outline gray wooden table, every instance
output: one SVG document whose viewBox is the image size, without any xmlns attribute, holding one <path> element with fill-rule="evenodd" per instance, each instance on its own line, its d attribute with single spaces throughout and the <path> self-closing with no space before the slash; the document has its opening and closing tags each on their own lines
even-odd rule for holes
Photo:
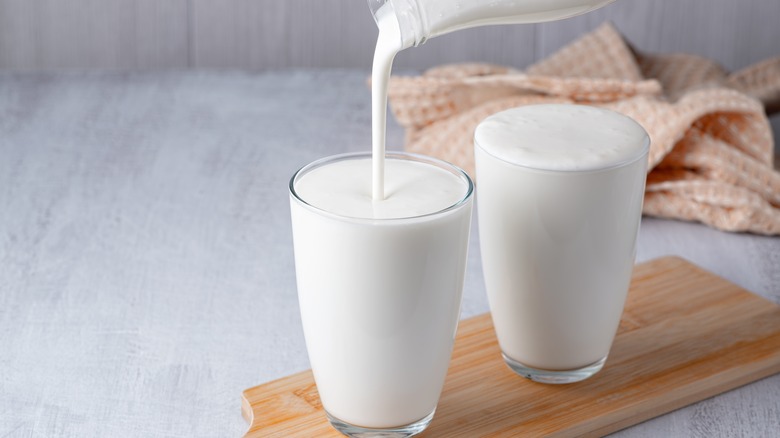
<svg viewBox="0 0 780 438">
<path fill-rule="evenodd" d="M 370 137 L 369 95 L 364 71 L 291 71 L 258 75 L 202 73 L 13 75 L 0 75 L 0 437 L 181 437 L 238 436 L 246 429 L 240 414 L 240 394 L 246 388 L 308 368 L 297 305 L 286 187 L 290 175 L 312 159 L 339 152 L 367 150 Z M 686 258 L 758 294 L 780 304 L 780 239 L 718 232 L 701 225 L 645 218 L 640 236 L 638 261 L 674 253 Z M 627 437 L 690 436 L 715 437 L 780 435 L 780 374 L 617 433 Z M 463 318 L 488 311 L 479 259 L 478 236 L 473 232 L 463 309 Z M 400 148 L 403 132 L 391 124 L 388 143 Z"/>
</svg>

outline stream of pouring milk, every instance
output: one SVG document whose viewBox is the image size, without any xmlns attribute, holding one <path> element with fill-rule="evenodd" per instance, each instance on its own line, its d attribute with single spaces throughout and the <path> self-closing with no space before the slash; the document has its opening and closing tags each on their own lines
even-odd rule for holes
<svg viewBox="0 0 780 438">
<path fill-rule="evenodd" d="M 402 49 L 402 43 L 400 29 L 389 3 L 377 10 L 376 16 L 379 32 L 373 60 L 371 85 L 372 89 L 372 195 L 373 201 L 381 201 L 385 199 L 384 181 L 384 161 L 386 148 L 385 144 L 386 139 L 387 93 L 389 79 L 395 55 Z"/>
</svg>

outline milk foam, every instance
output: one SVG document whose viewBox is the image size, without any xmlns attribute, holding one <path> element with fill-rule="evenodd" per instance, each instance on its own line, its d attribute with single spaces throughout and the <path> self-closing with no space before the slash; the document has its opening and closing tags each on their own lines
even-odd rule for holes
<svg viewBox="0 0 780 438">
<path fill-rule="evenodd" d="M 644 129 L 629 117 L 604 109 L 579 105 L 548 104 L 518 107 L 495 114 L 485 119 L 475 130 L 475 143 L 486 152 L 495 157 L 514 164 L 545 170 L 564 170 L 583 171 L 604 169 L 635 160 L 644 154 L 649 146 Z"/>
<path fill-rule="evenodd" d="M 295 190 L 298 196 L 308 204 L 331 213 L 352 218 L 379 219 L 405 218 L 425 215 L 443 210 L 456 204 L 466 196 L 468 188 L 466 181 L 452 173 L 432 165 L 418 162 L 388 158 L 385 162 L 388 177 L 385 186 L 385 199 L 381 201 L 374 201 L 367 182 L 372 175 L 371 159 L 365 158 L 334 162 L 322 167 L 316 168 L 305 174 L 296 181 Z"/>
</svg>

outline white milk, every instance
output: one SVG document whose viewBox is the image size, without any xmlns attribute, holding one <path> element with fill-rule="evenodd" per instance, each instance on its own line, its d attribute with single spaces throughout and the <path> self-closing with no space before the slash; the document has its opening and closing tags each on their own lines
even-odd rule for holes
<svg viewBox="0 0 780 438">
<path fill-rule="evenodd" d="M 641 214 L 649 141 L 644 130 L 630 118 L 607 110 L 575 105 L 537 105 L 517 108 L 493 115 L 479 125 L 475 133 L 480 243 L 486 284 L 493 319 L 501 348 L 505 355 L 524 366 L 546 370 L 575 370 L 598 362 L 607 356 L 619 323 L 635 257 L 635 243 Z"/>
<path fill-rule="evenodd" d="M 379 219 L 405 218 L 425 215 L 443 210 L 463 199 L 466 188 L 462 179 L 450 172 L 424 163 L 394 159 L 386 162 L 388 177 L 386 184 L 386 198 L 379 202 L 373 202 L 367 181 L 371 179 L 371 160 L 366 158 L 336 161 L 326 167 L 319 167 L 309 172 L 297 182 L 295 189 L 298 195 L 309 204 L 337 215 L 355 218 Z"/>
<path fill-rule="evenodd" d="M 386 200 L 373 202 L 368 182 L 371 172 L 371 159 L 367 156 L 331 162 L 295 177 L 291 205 L 298 292 L 307 347 L 318 390 L 325 410 L 339 420 L 362 427 L 383 428 L 412 424 L 434 412 L 442 388 L 449 361 L 459 315 L 472 206 L 471 185 L 465 174 L 457 174 L 426 163 L 403 161 L 391 153 L 387 159 Z"/>
</svg>

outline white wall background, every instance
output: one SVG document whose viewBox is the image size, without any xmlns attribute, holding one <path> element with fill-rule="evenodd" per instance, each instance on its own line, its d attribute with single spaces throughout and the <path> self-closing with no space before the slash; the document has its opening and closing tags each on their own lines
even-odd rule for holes
<svg viewBox="0 0 780 438">
<path fill-rule="evenodd" d="M 261 70 L 291 68 L 369 68 L 376 30 L 364 0 L 0 0 L 0 71 L 46 71 L 67 69 L 142 70 L 155 69 L 234 69 Z M 473 29 L 433 39 L 421 47 L 401 53 L 395 62 L 398 69 L 424 68 L 447 62 L 485 61 L 522 67 L 543 57 L 606 20 L 611 20 L 641 51 L 686 52 L 713 58 L 729 69 L 735 70 L 768 57 L 780 56 L 780 0 L 619 0 L 608 7 L 580 17 L 553 23 Z M 776 138 L 780 138 L 780 118 L 774 117 Z"/>
<path fill-rule="evenodd" d="M 0 69 L 16 70 L 91 69 L 234 68 L 257 70 L 302 67 L 368 68 L 376 33 L 375 26 L 364 0 L 0 0 Z M 713 58 L 732 70 L 771 56 L 780 56 L 780 0 L 620 0 L 594 13 L 555 23 L 475 29 L 431 40 L 422 47 L 399 55 L 400 68 L 420 68 L 451 61 L 476 60 L 510 64 L 521 67 L 550 53 L 562 45 L 607 20 L 612 20 L 621 31 L 641 49 L 655 51 L 684 51 Z"/>
</svg>

